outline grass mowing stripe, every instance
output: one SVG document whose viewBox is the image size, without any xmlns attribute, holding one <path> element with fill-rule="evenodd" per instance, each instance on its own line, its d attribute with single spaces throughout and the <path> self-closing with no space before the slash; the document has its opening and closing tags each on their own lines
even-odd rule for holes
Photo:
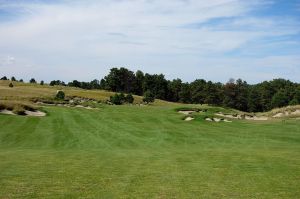
<svg viewBox="0 0 300 199">
<path fill-rule="evenodd" d="M 44 108 L 50 113 L 47 117 L 39 118 L 33 118 L 9 116 L 0 116 L 0 180 L 0 198 L 181 198 L 296 198 L 299 194 L 300 158 L 300 148 L 298 142 L 300 137 L 299 124 L 294 120 L 283 123 L 279 121 L 265 122 L 247 122 L 235 121 L 231 123 L 212 123 L 200 120 L 189 122 L 181 120 L 181 115 L 175 112 L 173 106 L 160 108 L 153 106 L 146 107 L 128 106 L 105 106 L 98 110 L 89 110 L 77 108 L 53 107 Z M 11 139 L 4 139 L 8 134 Z"/>
</svg>

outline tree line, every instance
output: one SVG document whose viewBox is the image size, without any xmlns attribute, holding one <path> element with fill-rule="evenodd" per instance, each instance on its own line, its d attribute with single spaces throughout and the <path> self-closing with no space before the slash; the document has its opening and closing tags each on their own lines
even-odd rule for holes
<svg viewBox="0 0 300 199">
<path fill-rule="evenodd" d="M 54 80 L 50 82 L 51 86 L 57 85 L 77 87 L 85 89 L 102 89 L 122 93 L 126 93 L 138 95 L 146 95 L 155 98 L 175 102 L 216 105 L 233 108 L 244 111 L 255 112 L 267 111 L 273 108 L 300 104 L 300 84 L 283 79 L 275 79 L 271 81 L 265 81 L 257 84 L 251 85 L 241 79 L 231 79 L 225 84 L 219 82 L 215 83 L 211 81 L 207 81 L 203 79 L 197 79 L 191 83 L 184 82 L 180 79 L 167 80 L 163 74 L 152 74 L 144 73 L 141 71 L 134 72 L 122 67 L 123 68 L 112 68 L 107 76 L 99 80 L 96 79 L 90 82 L 82 82 L 75 80 L 66 84 L 62 81 L 58 80 Z M 31 78 L 31 83 L 34 83 Z"/>
</svg>

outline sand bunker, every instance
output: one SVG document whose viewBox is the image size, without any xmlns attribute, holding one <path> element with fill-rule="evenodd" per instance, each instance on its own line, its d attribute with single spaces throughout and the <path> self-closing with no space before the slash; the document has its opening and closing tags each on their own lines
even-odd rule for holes
<svg viewBox="0 0 300 199">
<path fill-rule="evenodd" d="M 226 115 L 222 113 L 217 113 L 214 115 L 218 116 L 232 119 L 243 119 L 250 120 L 263 121 L 268 120 L 268 117 L 260 116 L 261 117 L 248 115 L 243 115 L 237 114 L 239 115 L 234 115 L 226 114 Z"/>
<path fill-rule="evenodd" d="M 300 116 L 300 109 L 297 110 L 293 112 L 290 113 L 293 115 L 298 115 L 299 114 Z"/>
<path fill-rule="evenodd" d="M 26 114 L 23 116 L 41 117 L 47 116 L 46 115 L 46 113 L 39 111 L 29 111 L 27 109 L 24 113 Z M 1 110 L 0 112 L 1 114 L 12 115 L 18 115 L 12 112 L 14 111 L 9 110 Z"/>
<path fill-rule="evenodd" d="M 15 115 L 12 111 L 8 110 L 1 110 L 0 113 L 2 114 L 11 115 Z"/>
<path fill-rule="evenodd" d="M 291 115 L 300 115 L 300 109 L 297 109 L 297 110 L 290 112 L 286 111 L 277 113 L 271 117 L 275 118 L 279 118 Z"/>
<path fill-rule="evenodd" d="M 221 120 L 220 118 L 213 118 L 213 121 L 218 122 L 222 121 Z"/>
<path fill-rule="evenodd" d="M 226 115 L 222 113 L 217 113 L 214 115 L 218 116 L 232 119 L 242 119 L 242 116 L 240 115 L 235 115 L 237 116 L 233 115 L 227 114 Z"/>
<path fill-rule="evenodd" d="M 179 111 L 177 112 L 185 115 L 188 115 L 192 113 L 195 113 L 197 111 Z"/>
<path fill-rule="evenodd" d="M 191 117 L 187 117 L 186 119 L 185 117 L 185 121 L 191 121 L 195 119 L 196 118 Z"/>
<path fill-rule="evenodd" d="M 46 116 L 46 113 L 39 111 L 30 111 L 26 110 L 25 113 L 27 116 L 39 117 L 43 117 Z"/>
<path fill-rule="evenodd" d="M 74 107 L 79 108 L 84 108 L 90 110 L 94 109 L 98 109 L 99 108 L 95 108 L 88 106 L 77 105 Z"/>
<path fill-rule="evenodd" d="M 211 122 L 222 122 L 231 123 L 232 121 L 226 119 L 218 118 L 207 118 L 204 120 Z"/>
</svg>

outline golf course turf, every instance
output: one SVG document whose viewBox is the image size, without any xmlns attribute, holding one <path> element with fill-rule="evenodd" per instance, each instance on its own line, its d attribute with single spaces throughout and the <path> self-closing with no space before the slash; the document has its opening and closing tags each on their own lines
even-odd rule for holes
<svg viewBox="0 0 300 199">
<path fill-rule="evenodd" d="M 150 106 L 137 106 L 133 105 L 113 106 L 104 105 L 102 108 L 90 110 L 78 108 L 47 106 L 42 109 L 47 112 L 47 117 L 31 117 L 7 115 L 0 115 L 0 198 L 299 198 L 300 194 L 300 120 L 295 119 L 262 121 L 255 121 L 235 120 L 231 123 L 214 123 L 199 119 L 187 122 L 182 119 L 182 115 L 175 111 L 180 105 Z"/>
</svg>

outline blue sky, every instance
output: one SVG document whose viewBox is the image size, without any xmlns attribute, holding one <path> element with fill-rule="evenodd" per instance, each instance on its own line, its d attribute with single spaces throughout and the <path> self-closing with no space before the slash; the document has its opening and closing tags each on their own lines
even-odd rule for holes
<svg viewBox="0 0 300 199">
<path fill-rule="evenodd" d="M 242 78 L 250 83 L 254 83 L 275 78 L 286 78 L 300 83 L 300 0 L 212 0 L 208 1 L 198 0 L 84 0 L 0 0 L 0 75 L 14 76 L 27 80 L 32 77 L 41 80 L 49 81 L 55 79 L 70 81 L 74 79 L 87 81 L 105 76 L 111 67 L 126 67 L 132 70 L 140 70 L 151 73 L 164 73 L 168 79 L 180 78 L 187 82 L 199 78 L 215 81 L 225 82 L 230 78 Z"/>
</svg>

